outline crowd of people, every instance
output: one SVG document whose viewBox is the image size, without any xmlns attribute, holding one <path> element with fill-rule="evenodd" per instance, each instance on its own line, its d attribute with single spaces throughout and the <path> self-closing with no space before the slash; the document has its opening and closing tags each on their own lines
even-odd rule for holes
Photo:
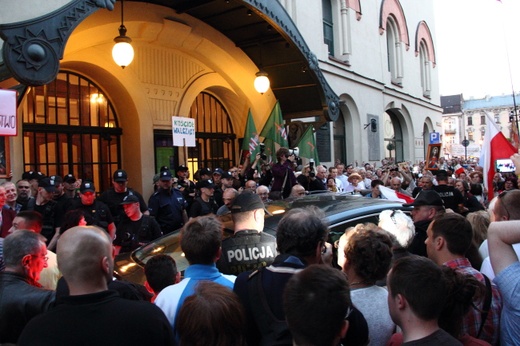
<svg viewBox="0 0 520 346">
<path fill-rule="evenodd" d="M 146 203 L 141 194 L 128 186 L 128 174 L 120 168 L 113 173 L 111 189 L 97 192 L 92 181 L 67 176 L 46 176 L 40 172 L 28 171 L 16 183 L 8 181 L 0 186 L 1 229 L 0 246 L 0 344 L 41 345 L 91 344 L 248 345 L 516 345 L 520 339 L 520 311 L 516 303 L 520 285 L 520 195 L 515 174 L 494 177 L 493 198 L 489 201 L 482 170 L 478 165 L 461 168 L 460 163 L 439 158 L 436 171 L 422 166 L 383 160 L 378 168 L 372 164 L 300 165 L 291 150 L 280 148 L 273 163 L 263 162 L 262 155 L 229 170 L 201 168 L 190 181 L 190 170 L 182 164 L 172 172 L 165 166 L 153 179 L 155 190 Z M 290 209 L 279 222 L 276 237 L 263 232 L 267 201 L 278 199 L 296 199 L 311 193 L 325 192 L 358 194 L 368 198 L 385 199 L 385 188 L 410 196 L 411 217 L 401 210 L 383 210 L 377 224 L 361 224 L 347 229 L 335 244 L 330 244 L 328 226 L 320 208 Z M 163 253 L 150 258 L 144 267 L 145 285 L 113 279 L 114 255 L 129 252 L 177 229 L 181 235 L 180 246 L 189 265 L 181 274 L 173 258 Z M 520 154 L 515 154 L 511 159 L 520 170 Z"/>
</svg>

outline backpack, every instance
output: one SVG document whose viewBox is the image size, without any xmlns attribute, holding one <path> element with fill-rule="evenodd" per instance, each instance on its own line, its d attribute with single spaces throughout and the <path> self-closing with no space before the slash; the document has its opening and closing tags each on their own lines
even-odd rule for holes
<svg viewBox="0 0 520 346">
<path fill-rule="evenodd" d="M 255 321 L 262 336 L 260 345 L 285 345 L 292 346 L 293 342 L 291 333 L 285 320 L 278 320 L 271 310 L 266 299 L 262 286 L 262 273 L 266 268 L 261 269 L 257 270 L 250 275 L 247 284 L 248 288 L 249 300 Z"/>
</svg>

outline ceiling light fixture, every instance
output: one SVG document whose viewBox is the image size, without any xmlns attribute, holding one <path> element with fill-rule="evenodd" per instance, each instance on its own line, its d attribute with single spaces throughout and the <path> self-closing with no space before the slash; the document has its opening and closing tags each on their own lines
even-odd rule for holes
<svg viewBox="0 0 520 346">
<path fill-rule="evenodd" d="M 259 55 L 260 59 L 259 70 L 256 74 L 256 77 L 254 81 L 254 86 L 256 91 L 263 95 L 269 89 L 270 85 L 270 81 L 268 77 L 268 73 L 263 69 L 263 61 L 262 52 L 263 46 L 262 42 L 260 42 L 259 47 Z"/>
<path fill-rule="evenodd" d="M 112 50 L 112 54 L 113 58 L 117 65 L 121 66 L 123 69 L 127 66 L 133 61 L 134 55 L 134 50 L 131 44 L 132 40 L 126 34 L 127 30 L 124 24 L 124 0 L 121 0 L 121 24 L 119 28 L 119 36 L 113 39 L 116 43 Z"/>
<path fill-rule="evenodd" d="M 260 68 L 259 72 L 256 73 L 256 77 L 254 81 L 254 86 L 257 92 L 258 92 L 263 95 L 269 88 L 270 86 L 270 81 L 268 77 L 268 73 L 266 72 L 261 68 Z"/>
</svg>

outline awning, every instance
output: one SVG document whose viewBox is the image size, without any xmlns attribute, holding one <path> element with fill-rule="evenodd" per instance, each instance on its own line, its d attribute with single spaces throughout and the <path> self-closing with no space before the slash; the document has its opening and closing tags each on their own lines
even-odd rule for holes
<svg viewBox="0 0 520 346">
<path fill-rule="evenodd" d="M 252 61 L 268 73 L 271 84 L 271 89 L 280 103 L 284 117 L 288 119 L 311 117 L 318 117 L 330 121 L 336 121 L 339 115 L 339 101 L 337 96 L 329 86 L 319 66 L 317 57 L 312 53 L 290 17 L 281 4 L 274 0 L 136 0 L 171 8 L 179 13 L 184 13 L 200 20 L 224 34 L 249 56 Z M 95 2 L 76 0 L 61 9 L 46 16 L 29 22 L 6 25 L 0 25 L 0 34 L 4 40 L 11 43 L 8 47 L 4 46 L 4 60 L 10 58 L 17 63 L 7 65 L 11 75 L 28 85 L 43 85 L 54 79 L 59 69 L 59 60 L 62 56 L 65 43 L 73 29 L 85 18 L 99 8 L 91 7 Z M 57 37 L 48 37 L 32 28 L 53 27 L 62 34 Z M 20 39 L 27 46 L 27 41 L 31 40 L 41 45 L 34 46 L 32 51 L 22 56 L 20 52 Z M 51 48 L 45 57 L 41 55 L 41 46 L 45 49 Z M 6 74 L 0 71 L 0 81 L 6 79 Z M 44 58 L 50 62 L 46 67 L 41 64 Z M 55 76 L 48 80 L 49 73 Z M 45 71 L 45 78 L 41 77 Z"/>
</svg>

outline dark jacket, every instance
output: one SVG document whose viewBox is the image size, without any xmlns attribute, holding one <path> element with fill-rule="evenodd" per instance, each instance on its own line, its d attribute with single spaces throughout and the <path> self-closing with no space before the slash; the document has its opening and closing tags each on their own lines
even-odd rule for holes
<svg viewBox="0 0 520 346">
<path fill-rule="evenodd" d="M 425 220 L 419 221 L 414 223 L 415 227 L 415 235 L 408 249 L 408 253 L 418 255 L 420 256 L 427 257 L 425 241 L 427 238 L 427 234 L 426 232 L 432 220 Z"/>
<path fill-rule="evenodd" d="M 36 316 L 48 310 L 54 304 L 55 298 L 55 291 L 41 289 L 30 284 L 27 279 L 21 275 L 10 272 L 0 272 L 0 344 L 9 343 L 16 343 L 23 329 L 30 320 Z"/>
<path fill-rule="evenodd" d="M 3 208 L 1 209 L 2 217 L 2 225 L 0 229 L 0 237 L 4 238 L 9 234 L 8 232 L 9 230 L 12 226 L 12 222 L 16 216 L 16 212 L 11 209 Z"/>
</svg>

